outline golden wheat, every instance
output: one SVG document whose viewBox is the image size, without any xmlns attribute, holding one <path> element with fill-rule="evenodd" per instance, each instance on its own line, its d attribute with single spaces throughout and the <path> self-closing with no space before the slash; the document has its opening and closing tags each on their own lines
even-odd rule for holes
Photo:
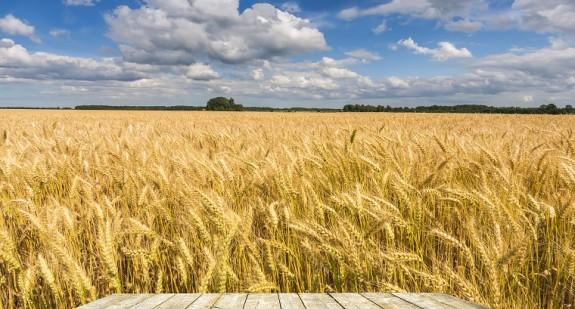
<svg viewBox="0 0 575 309">
<path fill-rule="evenodd" d="M 414 292 L 444 292 L 498 308 L 569 308 L 575 301 L 575 118 L 567 116 L 535 116 L 267 113 L 16 111 L 0 111 L 0 306 L 11 308 L 57 307 L 66 309 L 112 293 L 251 292 L 407 291 Z"/>
</svg>

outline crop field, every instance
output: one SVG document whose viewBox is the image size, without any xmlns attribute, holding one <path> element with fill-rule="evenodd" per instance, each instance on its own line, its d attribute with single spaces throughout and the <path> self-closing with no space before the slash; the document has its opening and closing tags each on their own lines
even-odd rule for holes
<svg viewBox="0 0 575 309">
<path fill-rule="evenodd" d="M 497 308 L 573 308 L 575 293 L 575 118 L 568 116 L 507 116 L 481 115 L 161 112 L 0 111 L 0 308 L 70 307 L 118 292 L 285 292 L 376 291 L 443 292 Z"/>
</svg>

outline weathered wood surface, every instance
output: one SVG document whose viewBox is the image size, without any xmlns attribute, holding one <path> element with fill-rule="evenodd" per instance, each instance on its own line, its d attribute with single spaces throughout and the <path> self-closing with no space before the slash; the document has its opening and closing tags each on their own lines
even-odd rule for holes
<svg viewBox="0 0 575 309">
<path fill-rule="evenodd" d="M 482 309 L 487 307 L 478 305 L 444 294 L 419 294 L 397 293 L 334 293 L 324 294 L 320 293 L 304 294 L 255 294 L 238 293 L 234 294 L 118 294 L 109 296 L 77 308 L 84 309 L 101 309 L 105 308 L 118 309 L 205 309 L 209 308 L 226 309 L 362 309 L 453 309 Z"/>
</svg>

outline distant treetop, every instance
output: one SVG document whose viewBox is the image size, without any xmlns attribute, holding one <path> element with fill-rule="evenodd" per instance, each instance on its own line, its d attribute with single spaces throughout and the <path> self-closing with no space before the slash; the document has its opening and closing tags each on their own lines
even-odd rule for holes
<svg viewBox="0 0 575 309">
<path fill-rule="evenodd" d="M 244 106 L 240 104 L 236 104 L 234 98 L 217 97 L 209 100 L 207 103 L 206 109 L 210 111 L 240 111 L 244 110 Z"/>
</svg>

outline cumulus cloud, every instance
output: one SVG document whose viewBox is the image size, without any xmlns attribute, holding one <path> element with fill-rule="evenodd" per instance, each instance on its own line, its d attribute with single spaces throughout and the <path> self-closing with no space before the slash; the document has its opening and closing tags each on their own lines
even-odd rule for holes
<svg viewBox="0 0 575 309">
<path fill-rule="evenodd" d="M 575 75 L 575 48 L 569 47 L 555 48 L 551 47 L 521 54 L 513 53 L 507 53 L 489 56 L 478 60 L 473 63 L 472 67 L 478 70 L 491 70 L 504 71 L 508 74 L 522 75 L 534 79 L 542 81 L 557 82 L 558 86 L 564 83 L 559 80 L 567 80 Z"/>
<path fill-rule="evenodd" d="M 485 29 L 499 29 L 516 28 L 544 33 L 561 33 L 575 36 L 575 2 L 571 0 L 510 0 L 511 7 L 495 11 L 489 9 L 489 4 L 494 1 L 482 0 L 393 0 L 385 3 L 364 8 L 353 7 L 342 10 L 339 14 L 340 19 L 351 20 L 366 16 L 388 16 L 394 14 L 423 19 L 436 20 L 447 30 L 471 33 Z"/>
<path fill-rule="evenodd" d="M 191 64 L 206 58 L 213 59 L 226 63 L 241 63 L 259 59 L 269 59 L 279 56 L 287 56 L 328 49 L 327 44 L 323 34 L 307 20 L 295 16 L 288 12 L 280 10 L 269 4 L 257 4 L 239 13 L 239 0 L 199 0 L 193 1 L 161 0 L 146 0 L 142 7 L 135 9 L 120 5 L 112 14 L 106 16 L 110 37 L 117 42 L 125 59 L 131 62 L 165 64 Z"/>
<path fill-rule="evenodd" d="M 207 81 L 217 79 L 219 78 L 219 74 L 213 70 L 210 66 L 205 64 L 198 63 L 189 66 L 186 76 L 191 79 L 196 80 L 203 81 Z"/>
<path fill-rule="evenodd" d="M 221 76 L 207 64 L 198 63 L 186 66 L 168 66 L 127 63 L 117 59 L 105 59 L 99 60 L 52 55 L 42 56 L 25 51 L 22 47 L 8 39 L 0 40 L 0 80 L 34 79 L 34 84 L 50 83 L 50 89 L 59 95 L 83 93 L 83 97 L 96 97 L 125 104 L 129 102 L 157 102 L 153 98 L 162 98 L 166 103 L 171 98 L 187 98 L 192 96 L 211 96 L 228 92 L 235 97 L 250 98 L 252 103 L 259 99 L 285 103 L 320 101 L 328 105 L 331 100 L 347 101 L 376 99 L 378 104 L 391 104 L 400 98 L 403 104 L 447 104 L 452 103 L 503 104 L 507 103 L 532 105 L 553 97 L 558 105 L 567 102 L 575 95 L 575 48 L 566 47 L 556 48 L 550 46 L 541 50 L 512 52 L 476 59 L 470 59 L 463 68 L 465 73 L 453 75 L 425 77 L 411 76 L 389 76 L 375 81 L 349 68 L 355 63 L 346 58 L 337 59 L 325 57 L 317 61 L 292 61 L 281 59 L 239 65 L 240 70 L 245 70 L 252 79 L 232 73 L 239 67 L 219 66 L 223 71 Z M 131 75 L 134 79 L 124 79 L 125 74 Z M 65 70 L 69 74 L 63 75 L 60 70 Z M 529 96 L 537 99 L 523 100 Z"/>
<path fill-rule="evenodd" d="M 270 83 L 271 85 L 270 90 L 275 91 L 280 91 L 286 89 L 324 90 L 334 90 L 338 88 L 337 83 L 333 79 L 322 77 L 314 76 L 310 76 L 304 73 L 297 73 L 291 72 L 288 74 L 280 74 L 274 75 L 271 79 Z"/>
<path fill-rule="evenodd" d="M 9 14 L 4 17 L 0 19 L 0 31 L 1 31 L 9 35 L 23 36 L 27 37 L 31 40 L 36 43 L 42 43 L 35 33 L 35 27 L 26 22 L 19 19 L 13 15 Z"/>
<path fill-rule="evenodd" d="M 406 48 L 413 51 L 414 53 L 424 55 L 431 56 L 433 60 L 440 61 L 445 61 L 452 58 L 472 58 L 473 56 L 471 52 L 467 48 L 463 48 L 459 49 L 449 42 L 439 42 L 438 47 L 433 49 L 421 46 L 415 42 L 412 38 L 408 38 L 398 42 L 398 45 Z"/>
<path fill-rule="evenodd" d="M 344 53 L 348 56 L 359 60 L 364 63 L 367 63 L 380 60 L 382 59 L 380 55 L 378 53 L 372 52 L 366 49 L 357 49 Z"/>
<path fill-rule="evenodd" d="M 72 57 L 40 52 L 35 53 L 31 53 L 24 47 L 9 39 L 2 39 L 0 42 L 0 75 L 2 75 L 25 79 L 48 80 L 80 80 L 91 81 L 108 80 L 131 81 L 142 78 L 142 74 L 128 69 L 120 62 L 114 59 L 99 59 Z"/>
<path fill-rule="evenodd" d="M 518 21 L 521 27 L 528 30 L 532 30 L 540 32 L 561 32 L 571 34 L 575 34 L 575 2 L 570 0 L 548 0 L 544 1 L 534 0 L 515 0 L 513 4 L 512 9 L 518 17 Z"/>
<path fill-rule="evenodd" d="M 549 46 L 553 49 L 565 49 L 569 47 L 569 45 L 564 39 L 556 37 L 551 37 L 549 40 L 551 46 Z"/>
<path fill-rule="evenodd" d="M 359 77 L 359 74 L 356 73 L 348 69 L 344 68 L 331 67 L 327 67 L 323 69 L 323 74 L 328 77 L 335 79 L 354 79 Z"/>
<path fill-rule="evenodd" d="M 100 0 L 64 0 L 63 3 L 64 5 L 71 6 L 94 6 Z"/>
<path fill-rule="evenodd" d="M 339 17 L 343 19 L 350 20 L 365 16 L 387 15 L 398 14 L 407 15 L 429 19 L 448 19 L 452 17 L 459 16 L 468 15 L 471 11 L 486 7 L 485 0 L 393 0 L 383 4 L 365 8 L 354 7 L 343 10 L 339 13 Z"/>
<path fill-rule="evenodd" d="M 409 82 L 403 79 L 398 77 L 393 76 L 388 78 L 387 78 L 386 82 L 393 88 L 398 88 L 405 89 L 409 88 Z"/>
<path fill-rule="evenodd" d="M 281 5 L 281 9 L 286 12 L 294 14 L 302 12 L 301 11 L 301 9 L 298 3 L 293 1 L 288 1 L 290 2 L 286 2 Z"/>
<path fill-rule="evenodd" d="M 265 74 L 263 69 L 254 69 L 251 74 L 252 79 L 257 81 L 261 80 L 265 78 Z"/>
<path fill-rule="evenodd" d="M 358 73 L 353 71 L 346 67 L 347 61 L 344 59 L 336 59 L 325 57 L 316 62 L 282 63 L 276 63 L 271 69 L 270 78 L 260 80 L 258 84 L 260 88 L 259 95 L 266 95 L 272 97 L 285 97 L 288 93 L 290 98 L 313 99 L 347 99 L 358 98 L 371 91 L 376 85 L 371 79 Z"/>
<path fill-rule="evenodd" d="M 445 29 L 449 31 L 470 33 L 479 31 L 484 27 L 483 23 L 479 21 L 474 21 L 467 19 L 462 19 L 460 20 L 456 20 L 448 21 L 445 25 Z"/>
</svg>

